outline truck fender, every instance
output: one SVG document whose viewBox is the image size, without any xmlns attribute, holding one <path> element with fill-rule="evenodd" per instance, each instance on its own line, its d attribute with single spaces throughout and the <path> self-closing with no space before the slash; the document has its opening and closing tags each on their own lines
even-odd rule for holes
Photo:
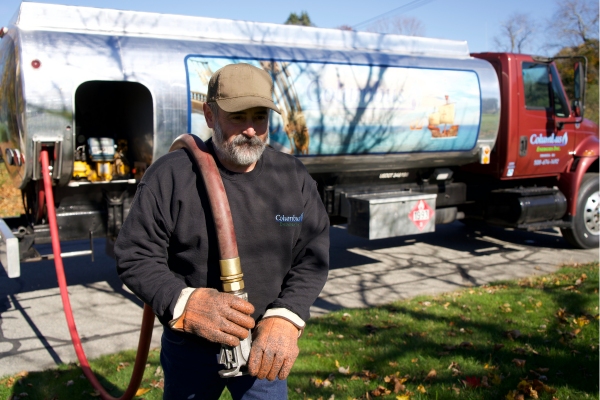
<svg viewBox="0 0 600 400">
<path fill-rule="evenodd" d="M 574 153 L 576 157 L 598 157 L 599 155 L 598 151 L 600 145 L 600 141 L 597 136 L 587 135 L 584 139 L 577 143 L 575 148 Z"/>
<path fill-rule="evenodd" d="M 595 163 L 598 163 L 598 157 L 597 153 L 595 157 L 583 157 L 575 158 L 571 164 L 569 171 L 560 175 L 558 187 L 562 193 L 566 196 L 568 204 L 567 207 L 567 214 L 571 216 L 571 217 L 576 215 L 577 200 L 580 186 L 583 178 L 586 172 L 598 172 L 597 169 L 594 171 L 590 171 L 590 167 Z M 598 146 L 598 139 L 596 138 L 596 145 L 595 152 L 597 152 Z M 580 154 L 578 151 L 576 154 Z"/>
</svg>

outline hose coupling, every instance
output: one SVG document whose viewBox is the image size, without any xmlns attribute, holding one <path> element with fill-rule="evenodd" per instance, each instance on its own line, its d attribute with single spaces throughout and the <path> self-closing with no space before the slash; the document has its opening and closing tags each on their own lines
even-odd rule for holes
<svg viewBox="0 0 600 400">
<path fill-rule="evenodd" d="M 243 279 L 243 275 L 241 267 L 240 258 L 236 256 L 236 258 L 227 259 L 219 261 L 221 274 L 220 278 L 222 282 L 224 292 L 235 292 L 243 290 L 245 286 Z"/>
</svg>

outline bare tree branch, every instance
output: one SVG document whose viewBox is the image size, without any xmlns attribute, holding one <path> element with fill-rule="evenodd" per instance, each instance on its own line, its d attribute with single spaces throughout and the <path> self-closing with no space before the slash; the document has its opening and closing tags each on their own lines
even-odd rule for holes
<svg viewBox="0 0 600 400">
<path fill-rule="evenodd" d="M 580 45 L 587 42 L 592 39 L 598 39 L 599 23 L 599 5 L 597 0 L 556 0 L 556 5 L 557 9 L 553 15 L 552 19 L 548 24 L 548 30 L 549 36 L 553 38 L 552 44 L 559 47 Z"/>
<path fill-rule="evenodd" d="M 425 36 L 425 29 L 422 22 L 418 19 L 413 17 L 399 16 L 389 18 L 383 18 L 376 21 L 367 27 L 366 31 L 381 33 L 391 33 L 412 36 Z"/>
<path fill-rule="evenodd" d="M 494 37 L 494 43 L 498 50 L 515 53 L 522 53 L 533 40 L 537 29 L 537 24 L 529 15 L 520 13 L 514 13 L 500 25 L 500 33 Z"/>
</svg>

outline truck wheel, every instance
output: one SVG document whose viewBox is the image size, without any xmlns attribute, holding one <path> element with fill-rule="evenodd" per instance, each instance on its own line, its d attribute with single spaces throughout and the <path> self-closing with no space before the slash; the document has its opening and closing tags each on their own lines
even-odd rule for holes
<svg viewBox="0 0 600 400">
<path fill-rule="evenodd" d="M 589 173 L 584 176 L 580 187 L 577 202 L 576 215 L 573 222 L 573 228 L 561 229 L 561 231 L 566 240 L 574 247 L 583 249 L 599 247 L 600 213 L 599 205 L 600 203 L 600 191 L 599 174 L 595 173 Z"/>
</svg>

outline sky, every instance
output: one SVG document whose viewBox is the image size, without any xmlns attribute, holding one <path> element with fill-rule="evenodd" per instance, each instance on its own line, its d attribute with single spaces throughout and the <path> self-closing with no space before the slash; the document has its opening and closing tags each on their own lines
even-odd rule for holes
<svg viewBox="0 0 600 400">
<path fill-rule="evenodd" d="M 334 28 L 344 25 L 356 27 L 360 30 L 365 29 L 369 24 L 359 24 L 384 14 L 388 17 L 400 16 L 413 17 L 421 21 L 426 37 L 467 41 L 470 52 L 497 51 L 493 39 L 499 32 L 501 24 L 516 12 L 527 14 L 542 25 L 547 27 L 557 4 L 552 0 L 371 0 L 346 0 L 342 1 L 318 0 L 290 1 L 286 0 L 272 1 L 224 0 L 218 1 L 178 0 L 39 0 L 37 2 L 162 13 L 276 23 L 283 23 L 292 11 L 298 13 L 306 11 L 315 25 L 321 28 Z M 17 10 L 22 0 L 0 0 L 0 26 L 7 25 Z M 525 50 L 529 53 L 547 55 L 547 50 L 543 47 L 544 36 L 549 33 L 540 27 L 537 41 Z"/>
</svg>

